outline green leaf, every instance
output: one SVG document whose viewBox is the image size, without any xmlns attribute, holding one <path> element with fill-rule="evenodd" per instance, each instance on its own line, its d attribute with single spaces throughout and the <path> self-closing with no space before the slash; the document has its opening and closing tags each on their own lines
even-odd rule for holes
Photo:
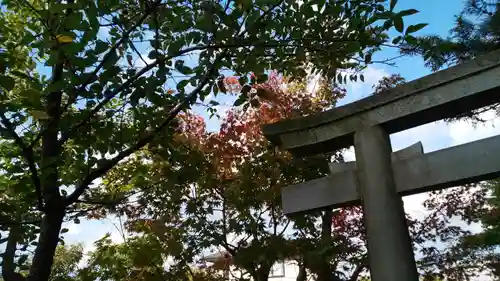
<svg viewBox="0 0 500 281">
<path fill-rule="evenodd" d="M 363 74 L 360 74 L 360 79 L 363 83 L 365 81 L 364 76 Z"/>
<path fill-rule="evenodd" d="M 34 118 L 38 120 L 43 120 L 50 119 L 50 117 L 46 112 L 38 110 L 33 110 L 28 113 Z"/>
<path fill-rule="evenodd" d="M 255 82 L 259 83 L 263 83 L 267 81 L 268 79 L 268 75 L 263 73 L 255 76 L 257 76 L 257 81 Z"/>
<path fill-rule="evenodd" d="M 372 58 L 372 54 L 371 53 L 367 53 L 365 56 L 365 60 L 364 58 L 365 64 L 367 64 L 371 63 Z"/>
<path fill-rule="evenodd" d="M 109 46 L 108 43 L 105 42 L 101 40 L 97 40 L 96 42 L 95 51 L 97 54 L 100 54 L 104 52 L 108 49 Z"/>
<path fill-rule="evenodd" d="M 404 10 L 398 13 L 397 15 L 401 17 L 407 16 L 419 13 L 419 11 L 415 9 L 406 9 L 408 10 Z"/>
<path fill-rule="evenodd" d="M 170 54 L 174 54 L 178 53 L 181 49 L 182 46 L 184 46 L 184 42 L 181 40 L 176 40 L 168 45 L 168 51 Z"/>
<path fill-rule="evenodd" d="M 119 57 L 116 51 L 111 51 L 107 56 L 106 60 L 103 64 L 103 68 L 106 69 L 107 69 L 113 66 L 118 62 L 119 58 Z"/>
<path fill-rule="evenodd" d="M 2 86 L 5 90 L 10 91 L 15 87 L 15 81 L 12 77 L 4 75 L 0 75 L 0 86 Z"/>
<path fill-rule="evenodd" d="M 38 81 L 32 77 L 25 73 L 16 70 L 12 70 L 14 71 L 11 71 L 11 74 L 17 77 L 28 80 L 31 83 L 38 84 L 39 81 Z"/>
<path fill-rule="evenodd" d="M 30 88 L 31 89 L 26 89 L 21 91 L 19 94 L 20 96 L 25 98 L 30 101 L 34 102 L 38 101 L 39 102 L 41 98 L 41 92 Z"/>
<path fill-rule="evenodd" d="M 241 106 L 245 101 L 244 99 L 238 98 L 233 104 L 234 107 Z"/>
<path fill-rule="evenodd" d="M 397 3 L 397 0 L 390 0 L 390 11 L 393 11 Z"/>
<path fill-rule="evenodd" d="M 409 35 L 406 35 L 405 38 L 406 42 L 413 45 L 413 44 L 417 44 L 418 42 L 417 38 L 413 36 Z"/>
<path fill-rule="evenodd" d="M 397 37 L 393 39 L 392 44 L 396 44 L 400 43 L 403 37 L 401 36 L 397 36 Z"/>
<path fill-rule="evenodd" d="M 61 234 L 66 233 L 70 230 L 67 228 L 62 228 L 60 232 Z"/>
<path fill-rule="evenodd" d="M 241 106 L 248 98 L 247 94 L 241 94 L 238 98 L 233 104 L 233 106 Z"/>
<path fill-rule="evenodd" d="M 192 70 L 190 67 L 184 65 L 184 61 L 182 60 L 177 60 L 174 66 L 176 70 L 182 74 L 187 75 L 192 74 L 193 71 Z"/>
<path fill-rule="evenodd" d="M 156 59 L 158 56 L 159 55 L 157 51 L 156 50 L 152 50 L 148 55 L 148 58 L 151 59 Z M 176 62 L 177 64 L 177 61 Z"/>
<path fill-rule="evenodd" d="M 179 82 L 176 86 L 177 90 L 182 91 L 184 91 L 184 88 L 188 85 L 189 81 L 190 80 L 183 80 Z"/>
<path fill-rule="evenodd" d="M 406 34 L 408 34 L 416 32 L 422 29 L 428 25 L 427 23 L 421 23 L 419 24 L 407 26 L 409 27 L 406 30 Z"/>
<path fill-rule="evenodd" d="M 72 30 L 83 30 L 84 25 L 82 24 L 83 20 L 82 13 L 78 12 L 80 11 L 75 11 L 70 14 L 69 15 L 66 19 L 65 25 L 67 29 Z"/>
<path fill-rule="evenodd" d="M 248 77 L 246 75 L 242 75 L 238 80 L 240 85 L 243 86 L 247 84 L 248 82 Z"/>
<path fill-rule="evenodd" d="M 394 19 L 394 25 L 397 31 L 402 33 L 404 30 L 404 25 L 402 17 L 398 16 L 397 15 Z"/>
<path fill-rule="evenodd" d="M 108 81 L 114 78 L 121 72 L 121 68 L 117 65 L 113 65 L 111 66 L 103 72 L 102 73 L 99 78 L 101 82 L 105 83 L 105 81 Z"/>
</svg>

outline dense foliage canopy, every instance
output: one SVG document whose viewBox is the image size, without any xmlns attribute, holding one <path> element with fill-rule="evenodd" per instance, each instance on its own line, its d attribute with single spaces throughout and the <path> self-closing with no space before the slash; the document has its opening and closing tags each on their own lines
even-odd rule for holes
<svg viewBox="0 0 500 281">
<path fill-rule="evenodd" d="M 390 39 L 387 33 L 394 25 L 404 40 L 420 27 L 402 28 L 402 17 L 417 13 L 413 10 L 395 12 L 396 1 L 358 0 L 325 1 L 249 0 L 194 1 L 188 0 L 41 1 L 37 0 L 3 0 L 0 13 L 0 180 L 2 189 L 0 207 L 1 229 L 8 234 L 2 259 L 2 273 L 6 281 L 24 279 L 19 270 L 28 270 L 29 281 L 48 280 L 57 246 L 67 229 L 62 227 L 63 221 L 79 222 L 81 217 L 89 214 L 96 218 L 103 215 L 102 205 L 110 212 L 117 203 L 126 199 L 123 195 L 137 186 L 128 184 L 128 178 L 114 178 L 116 165 L 131 163 L 127 174 L 119 173 L 134 179 L 140 179 L 142 154 L 161 146 L 162 156 L 174 164 L 184 165 L 194 154 L 184 155 L 182 151 L 181 132 L 196 124 L 189 114 L 179 114 L 197 103 L 203 103 L 213 111 L 216 101 L 207 100 L 208 95 L 227 92 L 223 85 L 224 75 L 235 75 L 242 86 L 264 81 L 268 70 L 277 69 L 294 78 L 305 77 L 307 68 L 329 79 L 348 80 L 338 69 L 349 69 L 355 72 L 371 62 L 371 55 Z M 186 174 L 167 181 L 172 185 L 194 181 Z M 26 251 L 34 251 L 28 269 L 25 263 L 29 256 Z M 244 102 L 249 95 L 243 87 L 240 102 Z M 179 205 L 172 197 L 162 201 Z M 110 181 L 120 181 L 127 184 L 113 186 Z M 348 78 L 357 80 L 357 75 L 349 74 Z M 145 185 L 151 178 L 142 177 Z"/>
<path fill-rule="evenodd" d="M 288 218 L 281 213 L 279 190 L 284 186 L 326 175 L 329 161 L 343 161 L 342 151 L 307 159 L 296 159 L 270 145 L 261 134 L 260 125 L 281 119 L 316 113 L 331 107 L 348 92 L 340 86 L 349 81 L 364 80 L 362 72 L 374 53 L 390 42 L 407 47 L 416 43 L 427 46 L 412 35 L 426 24 L 404 26 L 403 17 L 418 13 L 414 9 L 397 11 L 396 1 L 360 0 L 316 1 L 261 0 L 77 1 L 3 0 L 0 15 L 0 224 L 2 248 L 2 273 L 4 281 L 89 280 L 220 280 L 223 276 L 213 270 L 192 268 L 209 249 L 221 249 L 229 254 L 215 268 L 234 266 L 242 273 L 240 277 L 266 281 L 274 263 L 284 259 L 296 261 L 300 267 L 299 281 L 313 275 L 322 281 L 359 280 L 367 275 L 365 236 L 359 208 L 317 211 L 302 217 Z M 430 279 L 443 274 L 450 280 L 465 280 L 474 274 L 471 270 L 485 265 L 476 258 L 479 250 L 463 252 L 463 240 L 485 253 L 485 244 L 493 247 L 497 230 L 492 216 L 476 218 L 491 226 L 489 232 L 474 236 L 446 225 L 446 218 L 431 215 L 422 222 L 409 217 L 415 248 L 422 252 L 421 272 Z M 114 244 L 108 235 L 97 241 L 92 253 L 84 253 L 80 246 L 63 246 L 66 222 L 105 218 L 110 216 L 123 217 L 124 243 Z M 204 118 L 193 111 L 196 106 L 222 118 L 219 131 L 208 131 Z M 393 76 L 382 80 L 375 89 L 376 93 L 405 81 L 401 77 Z M 440 252 L 428 244 L 438 237 L 454 241 Z M 227 112 L 217 111 L 223 99 L 236 100 Z M 440 206 L 431 198 L 427 205 L 438 213 Z M 322 78 L 311 84 L 306 79 L 307 73 Z M 398 34 L 391 39 L 387 33 L 394 27 Z M 465 208 L 455 204 L 456 213 Z M 456 263 L 457 254 L 465 258 Z"/>
</svg>

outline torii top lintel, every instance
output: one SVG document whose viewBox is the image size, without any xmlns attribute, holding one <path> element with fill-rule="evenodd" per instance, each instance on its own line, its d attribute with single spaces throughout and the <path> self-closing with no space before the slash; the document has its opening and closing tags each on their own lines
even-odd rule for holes
<svg viewBox="0 0 500 281">
<path fill-rule="evenodd" d="M 391 90 L 374 95 L 346 105 L 323 112 L 300 118 L 286 120 L 263 126 L 263 132 L 269 140 L 298 156 L 305 156 L 328 152 L 352 146 L 354 133 L 362 128 L 379 124 L 383 126 L 388 133 L 394 133 L 435 121 L 459 115 L 469 111 L 500 102 L 500 51 L 495 51 L 464 63 L 432 74 L 397 87 Z"/>
</svg>

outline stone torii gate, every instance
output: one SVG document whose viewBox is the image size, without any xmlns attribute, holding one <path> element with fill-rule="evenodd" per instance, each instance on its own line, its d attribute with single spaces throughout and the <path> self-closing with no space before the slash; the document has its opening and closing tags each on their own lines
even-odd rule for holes
<svg viewBox="0 0 500 281">
<path fill-rule="evenodd" d="M 264 126 L 263 131 L 269 140 L 297 156 L 308 156 L 333 151 L 354 145 L 356 162 L 330 164 L 330 176 L 287 187 L 282 190 L 282 201 L 285 214 L 294 214 L 329 207 L 338 207 L 362 203 L 367 235 L 369 265 L 372 281 L 418 281 L 418 275 L 407 225 L 401 196 L 413 194 L 496 178 L 500 176 L 500 136 L 493 137 L 425 154 L 420 142 L 393 154 L 388 135 L 431 122 L 459 115 L 469 111 L 500 102 L 500 50 L 459 65 L 402 85 L 394 89 L 336 108 L 310 116 L 287 120 Z"/>
</svg>

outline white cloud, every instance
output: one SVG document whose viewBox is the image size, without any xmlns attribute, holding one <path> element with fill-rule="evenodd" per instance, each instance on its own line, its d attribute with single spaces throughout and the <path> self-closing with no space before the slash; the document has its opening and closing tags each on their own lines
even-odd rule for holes
<svg viewBox="0 0 500 281">
<path fill-rule="evenodd" d="M 70 235 L 78 235 L 80 233 L 81 229 L 79 224 L 71 223 L 70 225 L 66 227 L 68 230 L 67 234 Z"/>
<path fill-rule="evenodd" d="M 449 127 L 449 134 L 452 140 L 452 145 L 457 145 L 470 142 L 477 140 L 482 139 L 500 134 L 500 118 L 498 118 L 493 110 L 490 110 L 480 115 L 480 119 L 487 120 L 487 123 L 474 125 L 466 121 L 462 121 L 451 123 Z"/>
</svg>

